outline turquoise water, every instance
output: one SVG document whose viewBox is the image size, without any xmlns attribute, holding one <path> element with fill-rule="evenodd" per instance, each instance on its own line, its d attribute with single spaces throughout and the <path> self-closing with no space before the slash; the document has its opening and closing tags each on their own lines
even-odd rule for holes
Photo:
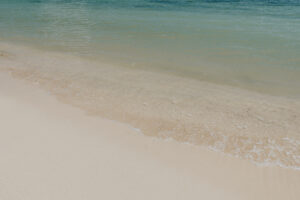
<svg viewBox="0 0 300 200">
<path fill-rule="evenodd" d="M 300 97 L 300 0 L 220 0 L 216 1 L 212 0 L 0 0 L 0 37 L 5 40 L 23 43 L 28 43 L 55 50 L 65 51 L 83 56 L 93 57 L 127 66 L 152 70 L 159 70 L 193 78 L 222 84 L 226 84 L 277 95 L 294 96 Z"/>
</svg>

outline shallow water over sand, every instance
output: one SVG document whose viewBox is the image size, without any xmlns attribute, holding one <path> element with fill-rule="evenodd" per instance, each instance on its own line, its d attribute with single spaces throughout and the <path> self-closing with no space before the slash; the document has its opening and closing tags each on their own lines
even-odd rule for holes
<svg viewBox="0 0 300 200">
<path fill-rule="evenodd" d="M 283 1 L 279 0 L 266 1 L 264 0 L 216 1 L 197 0 L 193 1 L 179 0 L 166 1 L 148 0 L 125 0 L 121 1 L 111 0 L 106 1 L 96 0 L 75 0 L 67 1 L 45 0 L 34 1 L 28 0 L 3 0 L 0 4 L 0 37 L 14 42 L 34 44 L 47 49 L 66 51 L 79 55 L 95 58 L 119 65 L 146 70 L 163 71 L 199 80 L 239 87 L 273 95 L 280 95 L 292 97 L 299 97 L 300 79 L 300 38 L 300 0 Z"/>
<path fill-rule="evenodd" d="M 49 52 L 5 43 L 1 43 L 1 50 L 0 69 L 11 72 L 13 76 L 24 79 L 36 84 L 55 95 L 63 102 L 82 108 L 92 115 L 96 115 L 128 123 L 141 130 L 144 134 L 166 139 L 170 138 L 180 141 L 202 146 L 231 155 L 251 160 L 259 164 L 269 164 L 298 169 L 300 165 L 300 103 L 299 99 L 267 95 L 228 86 L 224 86 L 168 74 L 154 72 L 138 69 L 131 69 L 91 60 L 87 60 L 76 56 L 53 52 Z"/>
</svg>

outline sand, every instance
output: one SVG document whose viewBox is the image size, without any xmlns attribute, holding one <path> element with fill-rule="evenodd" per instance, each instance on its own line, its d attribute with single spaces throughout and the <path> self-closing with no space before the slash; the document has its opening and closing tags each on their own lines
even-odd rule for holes
<svg viewBox="0 0 300 200">
<path fill-rule="evenodd" d="M 179 143 L 172 140 L 165 141 L 145 136 L 129 125 L 96 117 L 90 116 L 77 108 L 61 103 L 52 95 L 25 81 L 13 79 L 8 73 L 0 72 L 0 79 L 0 178 L 0 199 L 7 200 L 42 200 L 113 199 L 165 199 L 210 199 L 235 200 L 233 199 L 277 200 L 300 199 L 300 171 L 277 167 L 257 166 L 247 161 L 186 144 Z"/>
</svg>

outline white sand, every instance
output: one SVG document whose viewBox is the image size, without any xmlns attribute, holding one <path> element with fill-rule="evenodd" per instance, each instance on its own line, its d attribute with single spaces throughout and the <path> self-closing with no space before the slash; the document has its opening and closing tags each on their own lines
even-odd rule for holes
<svg viewBox="0 0 300 200">
<path fill-rule="evenodd" d="M 55 200 L 128 199 L 132 200 L 157 199 L 181 199 L 190 200 L 233 199 L 277 200 L 300 199 L 300 171 L 275 167 L 258 167 L 246 161 L 235 158 L 228 157 L 196 147 L 171 141 L 162 141 L 144 136 L 127 125 L 86 115 L 82 111 L 59 102 L 52 96 L 25 82 L 13 79 L 6 74 L 0 73 L 0 82 L 0 200 Z"/>
</svg>

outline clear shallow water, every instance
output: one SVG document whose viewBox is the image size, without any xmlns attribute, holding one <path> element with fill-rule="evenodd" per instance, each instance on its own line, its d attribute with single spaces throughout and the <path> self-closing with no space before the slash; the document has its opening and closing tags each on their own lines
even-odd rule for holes
<svg viewBox="0 0 300 200">
<path fill-rule="evenodd" d="M 133 67 L 154 70 L 161 70 L 202 80 L 232 85 L 263 92 L 279 95 L 298 97 L 300 93 L 300 0 L 272 0 L 211 1 L 197 0 L 77 0 L 2 0 L 0 4 L 0 37 L 15 42 L 26 42 L 52 49 L 66 51 L 81 55 L 95 57 L 111 62 Z"/>
</svg>

